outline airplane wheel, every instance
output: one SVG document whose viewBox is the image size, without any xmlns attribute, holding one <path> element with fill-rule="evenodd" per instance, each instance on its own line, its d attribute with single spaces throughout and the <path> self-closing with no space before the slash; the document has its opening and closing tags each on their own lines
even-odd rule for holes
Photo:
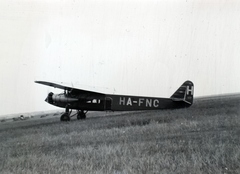
<svg viewBox="0 0 240 174">
<path fill-rule="evenodd" d="M 64 113 L 60 118 L 60 121 L 70 121 L 70 117 L 68 113 Z"/>
<path fill-rule="evenodd" d="M 80 119 L 86 119 L 86 114 L 83 112 L 79 112 L 77 116 L 78 121 Z"/>
</svg>

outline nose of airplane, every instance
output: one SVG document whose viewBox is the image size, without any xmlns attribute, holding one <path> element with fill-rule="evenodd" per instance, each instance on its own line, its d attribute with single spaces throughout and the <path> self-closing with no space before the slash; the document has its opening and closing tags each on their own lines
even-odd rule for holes
<svg viewBox="0 0 240 174">
<path fill-rule="evenodd" d="M 48 102 L 48 96 L 45 100 L 45 102 L 49 103 Z"/>
<path fill-rule="evenodd" d="M 45 102 L 52 104 L 53 103 L 53 99 L 52 98 L 53 94 L 54 93 L 50 92 L 45 100 Z"/>
</svg>

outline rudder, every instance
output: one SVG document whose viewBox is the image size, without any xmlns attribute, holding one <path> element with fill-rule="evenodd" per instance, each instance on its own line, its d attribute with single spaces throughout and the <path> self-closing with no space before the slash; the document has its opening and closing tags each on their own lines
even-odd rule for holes
<svg viewBox="0 0 240 174">
<path fill-rule="evenodd" d="M 194 84 L 190 81 L 185 81 L 178 89 L 171 97 L 172 100 L 175 101 L 183 101 L 189 106 L 191 106 L 193 102 L 194 88 Z"/>
</svg>

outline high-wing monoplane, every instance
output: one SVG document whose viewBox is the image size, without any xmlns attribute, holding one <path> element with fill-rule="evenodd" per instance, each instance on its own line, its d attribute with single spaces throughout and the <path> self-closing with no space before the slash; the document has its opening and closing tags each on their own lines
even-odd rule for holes
<svg viewBox="0 0 240 174">
<path fill-rule="evenodd" d="M 139 96 L 119 95 L 107 94 L 86 90 L 79 89 L 55 83 L 42 81 L 34 81 L 37 83 L 44 85 L 50 86 L 56 88 L 63 89 L 64 91 L 63 93 L 57 94 L 50 92 L 45 100 L 48 103 L 58 107 L 65 108 L 65 113 L 62 114 L 60 118 L 61 121 L 70 121 L 71 115 L 71 110 L 77 110 L 77 119 L 85 119 L 87 111 L 127 111 L 148 110 L 169 109 L 173 109 L 190 107 L 193 103 L 194 85 L 191 81 L 184 82 L 170 98 L 165 98 L 147 97 Z"/>
</svg>

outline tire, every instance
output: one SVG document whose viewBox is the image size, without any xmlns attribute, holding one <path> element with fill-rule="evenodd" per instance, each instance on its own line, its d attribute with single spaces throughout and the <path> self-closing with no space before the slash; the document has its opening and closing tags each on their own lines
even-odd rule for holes
<svg viewBox="0 0 240 174">
<path fill-rule="evenodd" d="M 60 118 L 60 121 L 70 121 L 70 117 L 68 113 L 64 113 Z"/>
<path fill-rule="evenodd" d="M 79 112 L 77 116 L 78 121 L 79 120 L 82 119 L 86 119 L 86 114 L 83 112 Z"/>
</svg>

